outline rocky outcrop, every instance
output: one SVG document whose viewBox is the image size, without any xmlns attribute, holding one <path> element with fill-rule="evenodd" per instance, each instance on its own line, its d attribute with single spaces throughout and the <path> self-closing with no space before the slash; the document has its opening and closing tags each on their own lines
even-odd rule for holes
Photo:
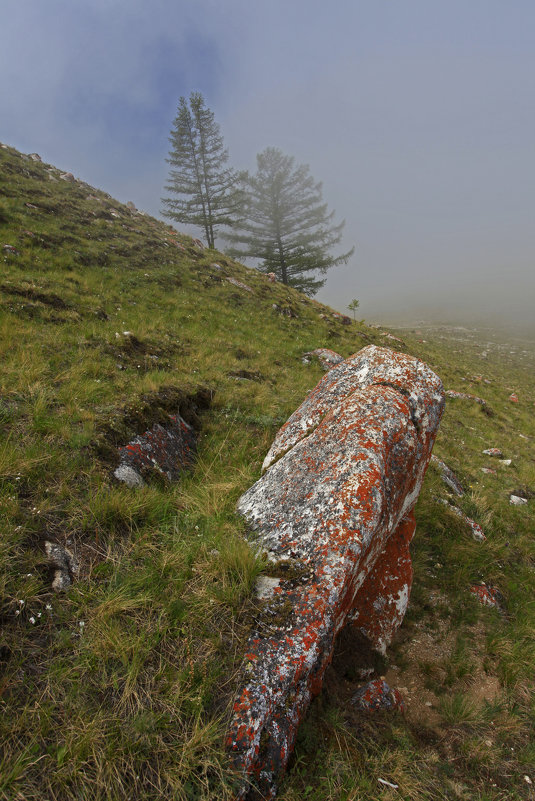
<svg viewBox="0 0 535 801">
<path fill-rule="evenodd" d="M 415 526 L 412 511 L 421 487 L 444 406 L 444 392 L 440 379 L 423 363 L 414 358 L 372 345 L 332 368 L 280 430 L 264 462 L 265 475 L 242 496 L 237 507 L 250 526 L 251 536 L 268 559 L 266 573 L 279 578 L 265 598 L 258 629 L 249 642 L 244 671 L 244 685 L 236 701 L 228 742 L 236 765 L 267 799 L 273 797 L 292 750 L 298 726 L 312 697 L 320 691 L 325 670 L 331 658 L 336 635 L 347 622 L 357 626 L 378 650 L 383 651 L 406 612 L 413 572 L 408 548 Z"/>
<path fill-rule="evenodd" d="M 140 486 L 144 485 L 143 476 L 150 472 L 155 471 L 171 480 L 178 478 L 181 472 L 190 467 L 193 463 L 196 447 L 196 436 L 193 428 L 178 415 L 169 415 L 169 424 L 165 427 L 158 423 L 141 435 L 135 437 L 126 445 L 119 448 L 120 463 L 113 473 L 116 479 L 125 483 L 130 487 Z"/>
</svg>

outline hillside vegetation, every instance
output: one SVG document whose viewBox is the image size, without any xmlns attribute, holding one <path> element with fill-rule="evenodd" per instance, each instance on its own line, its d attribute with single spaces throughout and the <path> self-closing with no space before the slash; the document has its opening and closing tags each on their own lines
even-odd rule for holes
<svg viewBox="0 0 535 801">
<path fill-rule="evenodd" d="M 454 470 L 467 492 L 454 503 L 485 530 L 486 542 L 475 542 L 466 523 L 446 503 L 451 497 L 436 465 L 430 467 L 417 509 L 417 531 L 413 547 L 415 575 L 409 614 L 386 660 L 373 666 L 406 695 L 406 716 L 364 718 L 351 711 L 350 699 L 359 685 L 359 664 L 349 642 L 341 642 L 325 685 L 301 730 L 293 764 L 279 796 L 283 799 L 525 799 L 534 797 L 535 557 L 533 511 L 535 504 L 535 352 L 531 344 L 483 342 L 477 333 L 432 329 L 386 337 L 381 330 L 345 320 L 325 306 L 242 265 L 48 165 L 2 145 L 0 149 L 0 343 L 2 362 L 0 401 L 1 599 L 0 681 L 0 798 L 30 801 L 84 799 L 231 799 L 234 781 L 223 747 L 223 735 L 245 641 L 255 619 L 254 582 L 264 566 L 245 542 L 243 521 L 234 513 L 237 497 L 255 481 L 275 432 L 323 374 L 317 363 L 303 364 L 303 352 L 328 347 L 346 357 L 371 342 L 422 357 L 441 377 L 447 388 L 483 397 L 487 405 L 461 398 L 449 399 L 434 453 Z M 113 479 L 115 447 L 175 410 L 178 404 L 200 429 L 196 467 L 174 484 L 155 474 L 144 487 L 131 490 Z M 67 592 L 54 593 L 44 544 L 47 540 L 68 548 L 78 564 Z M 499 591 L 499 610 L 482 606 L 468 588 L 483 582 Z M 490 446 L 501 449 L 510 466 L 481 452 Z M 517 507 L 510 503 L 511 492 L 528 500 Z"/>
</svg>

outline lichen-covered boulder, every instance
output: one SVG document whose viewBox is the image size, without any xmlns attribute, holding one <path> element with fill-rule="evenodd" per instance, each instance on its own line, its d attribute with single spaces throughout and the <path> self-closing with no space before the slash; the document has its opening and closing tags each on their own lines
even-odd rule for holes
<svg viewBox="0 0 535 801">
<path fill-rule="evenodd" d="M 414 532 L 413 508 L 421 487 L 444 406 L 444 392 L 441 381 L 422 361 L 384 348 L 370 346 L 332 368 L 280 430 L 264 462 L 264 476 L 241 497 L 237 509 L 246 519 L 259 549 L 267 555 L 267 570 L 281 579 L 264 605 L 257 632 L 252 636 L 246 656 L 244 685 L 236 701 L 228 741 L 235 763 L 266 798 L 271 798 L 292 751 L 297 729 L 312 696 L 320 691 L 325 670 L 330 660 L 336 635 L 347 622 L 356 625 L 382 652 L 402 620 L 408 603 L 412 572 L 408 547 Z"/>
</svg>

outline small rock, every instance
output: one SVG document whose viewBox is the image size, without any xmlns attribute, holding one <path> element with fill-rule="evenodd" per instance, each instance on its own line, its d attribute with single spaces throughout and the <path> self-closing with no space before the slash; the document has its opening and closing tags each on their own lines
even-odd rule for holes
<svg viewBox="0 0 535 801">
<path fill-rule="evenodd" d="M 75 179 L 72 173 L 68 172 L 64 173 L 62 173 L 59 177 L 63 180 L 70 182 L 74 182 Z"/>
<path fill-rule="evenodd" d="M 490 587 L 483 583 L 484 584 L 470 586 L 470 592 L 476 596 L 482 605 L 500 609 L 500 592 L 494 588 Z"/>
<path fill-rule="evenodd" d="M 35 161 L 41 162 L 42 160 L 39 154 L 35 153 L 31 153 L 30 155 L 29 153 L 29 158 Z"/>
<path fill-rule="evenodd" d="M 510 466 L 512 462 L 512 460 L 510 459 L 499 459 L 500 463 L 506 466 Z"/>
<path fill-rule="evenodd" d="M 344 361 L 344 358 L 332 350 L 325 348 L 318 348 L 313 351 L 304 353 L 301 361 L 306 364 L 311 362 L 312 358 L 317 357 L 323 369 L 328 370 L 340 362 Z"/>
<path fill-rule="evenodd" d="M 498 448 L 489 448 L 481 452 L 485 455 L 491 456 L 492 457 L 503 458 L 503 452 Z"/>
<path fill-rule="evenodd" d="M 467 393 L 463 393 L 451 390 L 446 390 L 446 396 L 456 399 L 462 399 L 471 400 L 483 406 L 486 406 L 486 401 L 479 397 L 472 394 Z"/>
<path fill-rule="evenodd" d="M 210 267 L 219 271 L 222 269 L 221 265 L 218 265 L 220 264 L 214 262 L 210 264 Z"/>
<path fill-rule="evenodd" d="M 387 332 L 382 332 L 381 335 L 393 341 L 399 342 L 400 344 L 405 345 L 404 341 L 398 337 L 395 336 Z"/>
<path fill-rule="evenodd" d="M 445 499 L 440 499 L 440 502 L 448 506 L 448 508 L 464 521 L 471 529 L 473 539 L 481 542 L 487 539 L 481 527 L 474 521 L 470 518 L 458 507 L 449 503 Z"/>
<path fill-rule="evenodd" d="M 443 481 L 458 497 L 462 497 L 464 494 L 464 490 L 461 484 L 451 469 L 442 461 L 434 455 L 431 456 L 431 461 L 437 465 L 441 472 L 441 477 Z"/>
<path fill-rule="evenodd" d="M 528 500 L 525 498 L 512 494 L 510 496 L 510 504 L 515 505 L 520 505 L 527 504 Z"/>
<path fill-rule="evenodd" d="M 387 682 L 381 679 L 377 679 L 369 682 L 357 691 L 350 702 L 355 705 L 357 709 L 366 712 L 373 712 L 378 710 L 399 711 L 404 712 L 405 706 L 400 692 L 396 689 L 390 687 Z"/>
<path fill-rule="evenodd" d="M 276 277 L 275 273 L 271 272 L 267 274 L 267 276 L 268 280 L 272 283 L 276 283 Z"/>
<path fill-rule="evenodd" d="M 129 201 L 126 203 L 126 207 L 131 211 L 137 211 L 135 204 L 131 201 Z"/>
<path fill-rule="evenodd" d="M 79 568 L 78 563 L 73 554 L 67 549 L 55 542 L 45 541 L 45 549 L 50 567 L 54 569 L 54 576 L 52 584 L 52 588 L 57 592 L 67 590 L 70 586 L 74 577 L 78 574 Z"/>
<path fill-rule="evenodd" d="M 511 402 L 518 403 L 518 395 L 517 397 L 516 393 L 512 393 L 509 397 L 509 399 Z"/>
<path fill-rule="evenodd" d="M 226 277 L 226 280 L 230 283 L 237 287 L 245 290 L 253 294 L 253 290 L 247 285 L 232 277 Z"/>
<path fill-rule="evenodd" d="M 497 472 L 495 469 L 484 467 L 482 467 L 481 470 L 483 473 L 488 474 L 497 474 Z"/>
<path fill-rule="evenodd" d="M 139 473 L 127 464 L 120 464 L 113 473 L 116 479 L 124 483 L 130 488 L 137 487 L 142 487 L 145 483 Z M 124 369 L 121 366 L 120 369 Z"/>
<path fill-rule="evenodd" d="M 3 250 L 14 255 L 20 255 L 18 250 L 13 246 L 8 244 L 4 244 L 3 246 Z"/>
</svg>

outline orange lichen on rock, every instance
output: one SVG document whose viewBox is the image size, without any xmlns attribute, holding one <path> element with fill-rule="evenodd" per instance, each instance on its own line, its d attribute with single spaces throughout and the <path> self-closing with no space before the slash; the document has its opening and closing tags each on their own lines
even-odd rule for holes
<svg viewBox="0 0 535 801">
<path fill-rule="evenodd" d="M 287 562 L 295 566 L 295 571 L 279 581 L 280 592 L 265 601 L 263 613 L 269 638 L 256 631 L 249 642 L 247 668 L 227 740 L 235 765 L 266 799 L 273 797 L 292 750 L 299 724 L 312 697 L 319 692 L 338 632 L 347 622 L 356 626 L 383 652 L 406 611 L 412 577 L 409 547 L 414 531 L 413 509 L 421 487 L 444 406 L 444 391 L 440 379 L 424 364 L 415 358 L 371 345 L 332 368 L 280 430 L 264 462 L 265 475 L 241 497 L 237 509 L 246 518 L 258 546 L 270 563 Z M 240 798 L 248 793 L 245 784 Z"/>
</svg>

